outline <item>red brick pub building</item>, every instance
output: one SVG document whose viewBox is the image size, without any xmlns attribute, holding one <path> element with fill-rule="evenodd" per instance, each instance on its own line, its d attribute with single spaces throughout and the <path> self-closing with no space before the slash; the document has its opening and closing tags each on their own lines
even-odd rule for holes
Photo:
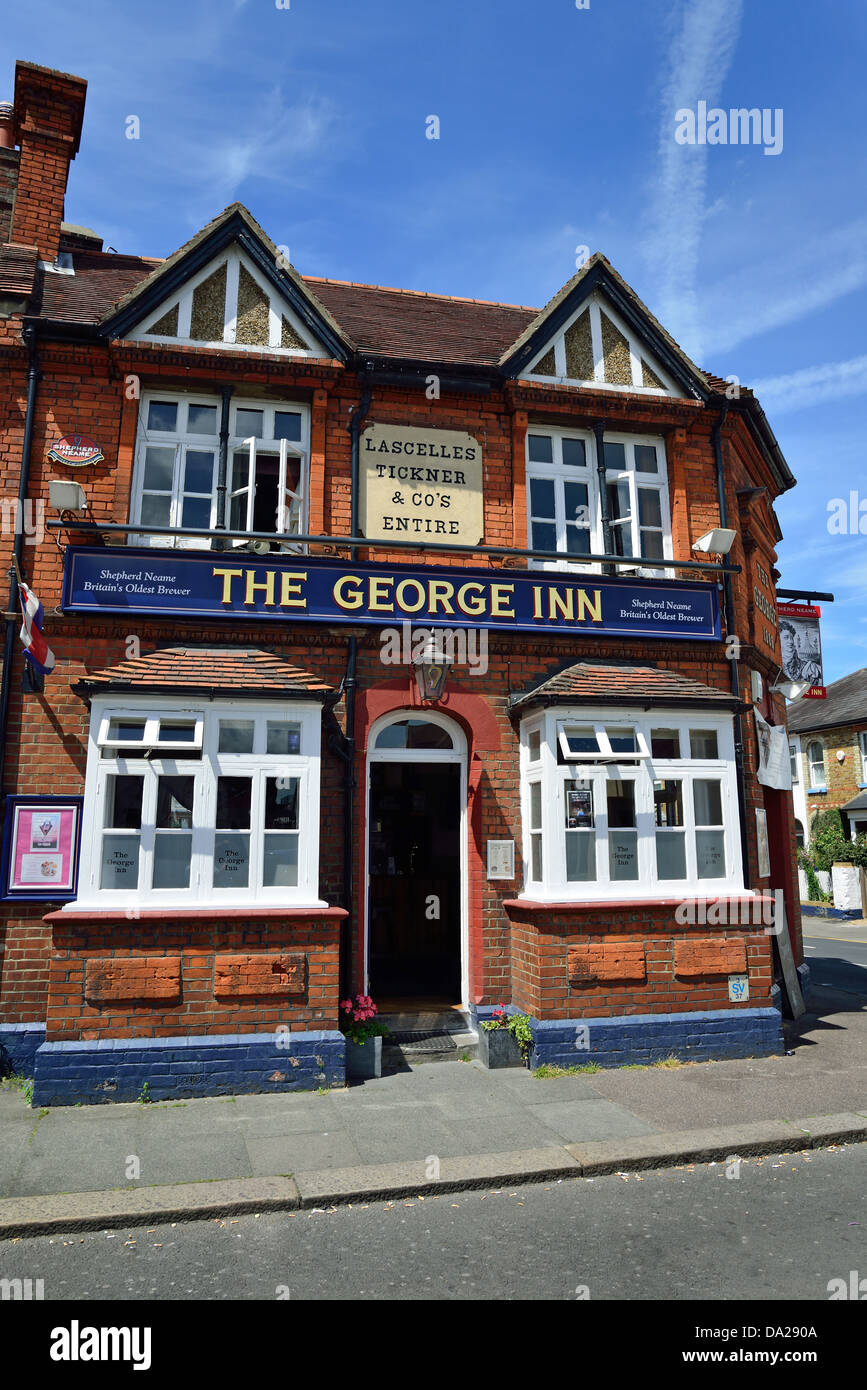
<svg viewBox="0 0 867 1390">
<path fill-rule="evenodd" d="M 776 496 L 795 484 L 757 399 L 696 367 L 602 255 L 595 255 L 543 310 L 301 276 L 241 204 L 224 210 L 166 261 L 104 250 L 98 234 L 63 222 L 66 180 L 80 141 L 86 85 L 82 79 L 18 62 L 13 103 L 0 110 L 0 445 L 4 475 L 4 565 L 38 594 L 56 666 L 42 681 L 24 675 L 12 578 L 0 709 L 5 817 L 0 1022 L 6 1065 L 33 1073 L 39 1104 L 153 1097 L 342 1085 L 346 1058 L 338 1005 L 350 993 L 369 992 L 386 1011 L 456 1006 L 473 1028 L 501 1003 L 533 1020 L 532 1065 L 760 1055 L 782 1049 L 774 937 L 761 912 L 771 889 L 783 891 L 795 962 L 802 961 L 789 796 L 759 786 L 752 705 L 773 725 L 784 721 L 783 703 L 769 691 L 780 666 L 774 607 Z M 728 554 L 693 545 L 720 527 L 736 533 Z"/>
</svg>

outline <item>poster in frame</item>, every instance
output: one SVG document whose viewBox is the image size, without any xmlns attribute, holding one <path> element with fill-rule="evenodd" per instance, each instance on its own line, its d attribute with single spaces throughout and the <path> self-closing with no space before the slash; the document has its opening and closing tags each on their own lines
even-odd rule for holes
<svg viewBox="0 0 867 1390">
<path fill-rule="evenodd" d="M 77 895 L 82 805 L 82 796 L 28 796 L 11 795 L 6 800 L 2 848 L 2 900 L 60 902 L 73 900 Z"/>
</svg>

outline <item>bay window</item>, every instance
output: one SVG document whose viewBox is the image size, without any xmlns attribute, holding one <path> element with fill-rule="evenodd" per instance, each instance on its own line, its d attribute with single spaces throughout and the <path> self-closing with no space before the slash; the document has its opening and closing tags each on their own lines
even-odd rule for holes
<svg viewBox="0 0 867 1390">
<path fill-rule="evenodd" d="M 94 701 L 86 783 L 79 901 L 102 907 L 137 904 L 143 907 L 270 903 L 315 905 L 318 898 L 318 853 L 320 706 L 304 703 L 244 706 L 221 700 L 200 709 L 167 698 L 120 709 L 104 699 Z"/>
<path fill-rule="evenodd" d="M 144 394 L 140 406 L 130 520 L 145 526 L 166 526 L 166 535 L 142 534 L 134 538 L 136 544 L 208 549 L 210 538 L 172 535 L 173 527 L 213 529 L 217 522 L 217 466 L 219 457 L 221 408 L 218 400 L 205 395 Z M 309 413 L 305 405 L 253 401 L 240 397 L 232 401 L 229 418 L 228 461 L 225 526 L 230 530 L 273 533 L 287 549 L 294 548 L 290 538 L 306 531 L 306 499 L 309 493 Z"/>
<path fill-rule="evenodd" d="M 594 435 L 588 432 L 562 430 L 530 425 L 527 436 L 528 545 L 536 549 L 563 552 L 564 561 L 544 561 L 546 567 L 559 568 L 582 564 L 582 556 L 603 553 L 602 512 Z M 611 433 L 604 438 L 605 483 L 611 554 L 634 558 L 639 568 L 642 559 L 672 559 L 671 533 L 664 444 L 663 440 Z M 664 569 L 647 572 L 663 577 Z"/>
<path fill-rule="evenodd" d="M 742 879 L 732 717 L 660 710 L 654 712 L 556 708 L 523 719 L 521 747 L 525 852 L 525 896 L 551 901 L 713 893 L 741 889 Z"/>
</svg>

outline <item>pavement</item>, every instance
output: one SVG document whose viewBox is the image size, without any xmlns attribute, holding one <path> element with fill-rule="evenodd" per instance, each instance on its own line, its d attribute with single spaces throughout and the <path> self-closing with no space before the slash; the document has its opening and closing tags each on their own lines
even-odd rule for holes
<svg viewBox="0 0 867 1390">
<path fill-rule="evenodd" d="M 317 1208 L 363 1200 L 643 1169 L 867 1141 L 867 925 L 811 920 L 805 938 L 814 979 L 808 1014 L 785 1027 L 788 1055 L 723 1062 L 612 1069 L 542 1079 L 522 1069 L 488 1071 L 475 1060 L 425 1063 L 338 1090 L 120 1105 L 60 1107 L 34 1111 L 8 1082 L 0 1086 L 0 1238 L 72 1229 L 93 1229 L 300 1207 Z"/>
</svg>

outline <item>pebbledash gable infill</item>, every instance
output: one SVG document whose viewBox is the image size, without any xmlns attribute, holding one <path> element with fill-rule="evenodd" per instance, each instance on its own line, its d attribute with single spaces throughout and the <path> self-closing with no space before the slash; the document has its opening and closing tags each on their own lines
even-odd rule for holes
<svg viewBox="0 0 867 1390">
<path fill-rule="evenodd" d="M 605 258 L 597 253 L 542 310 L 302 276 L 241 204 L 228 207 L 166 260 L 105 251 L 96 232 L 63 222 L 66 179 L 81 138 L 85 81 L 19 61 L 13 101 L 0 111 L 0 267 L 3 497 L 44 503 L 44 536 L 6 529 L 3 560 L 39 598 L 54 670 L 25 678 L 16 622 L 8 618 L 2 699 L 5 844 L 0 1019 L 7 1066 L 34 1075 L 37 1104 L 191 1095 L 341 1086 L 346 1074 L 339 1001 L 368 992 L 385 1013 L 456 1012 L 472 1031 L 501 1004 L 532 1019 L 532 1066 L 764 1055 L 783 1049 L 768 900 L 783 902 L 795 962 L 802 958 L 790 796 L 758 784 L 753 707 L 773 726 L 783 723 L 774 599 L 777 496 L 795 484 L 757 399 L 694 365 Z M 714 529 L 735 532 L 728 554 L 692 548 Z"/>
</svg>

